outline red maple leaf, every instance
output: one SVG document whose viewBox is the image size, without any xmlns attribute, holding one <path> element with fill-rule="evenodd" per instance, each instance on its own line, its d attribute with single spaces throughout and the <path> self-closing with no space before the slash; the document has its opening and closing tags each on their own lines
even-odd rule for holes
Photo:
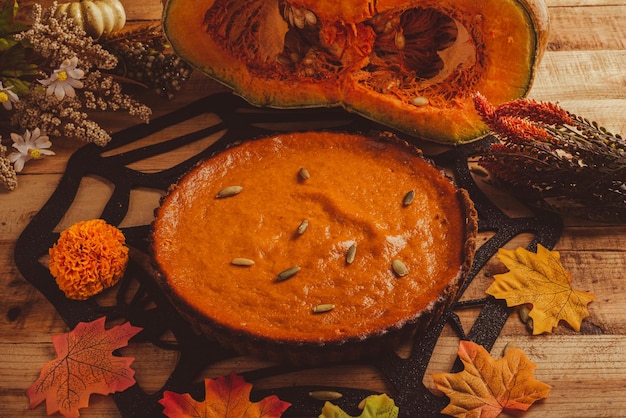
<svg viewBox="0 0 626 418">
<path fill-rule="evenodd" d="M 71 332 L 54 336 L 52 341 L 58 357 L 42 367 L 40 375 L 36 382 L 27 389 L 26 393 L 30 400 L 30 407 L 34 408 L 45 400 L 48 414 L 59 412 L 66 417 L 79 417 L 79 408 L 87 407 L 91 393 L 106 395 L 118 391 L 122 391 L 135 384 L 134 371 L 129 367 L 134 358 L 114 356 L 112 351 L 127 345 L 129 339 L 142 330 L 142 328 L 132 326 L 128 323 L 105 330 L 104 325 L 107 318 L 103 317 L 88 323 L 81 322 Z"/>
<path fill-rule="evenodd" d="M 169 391 L 165 391 L 159 403 L 164 406 L 164 414 L 170 418 L 278 418 L 292 404 L 280 400 L 277 396 L 273 395 L 265 398 L 258 402 L 251 402 L 249 398 L 252 386 L 241 377 L 232 372 L 229 376 L 221 377 L 214 379 L 204 379 L 206 399 L 202 402 L 195 401 L 189 394 L 180 394 Z"/>
</svg>

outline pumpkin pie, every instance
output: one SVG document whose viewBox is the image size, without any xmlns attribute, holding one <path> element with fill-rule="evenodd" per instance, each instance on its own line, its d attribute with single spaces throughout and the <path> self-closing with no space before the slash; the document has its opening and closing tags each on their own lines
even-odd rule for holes
<svg viewBox="0 0 626 418">
<path fill-rule="evenodd" d="M 372 355 L 397 342 L 403 335 L 423 329 L 453 301 L 469 270 L 474 255 L 478 216 L 466 191 L 455 186 L 454 182 L 422 156 L 419 150 L 389 133 L 374 137 L 330 132 L 299 132 L 249 140 L 214 155 L 196 166 L 168 191 L 156 212 L 152 234 L 153 257 L 160 284 L 176 308 L 200 331 L 239 352 L 297 364 L 315 364 Z"/>
</svg>

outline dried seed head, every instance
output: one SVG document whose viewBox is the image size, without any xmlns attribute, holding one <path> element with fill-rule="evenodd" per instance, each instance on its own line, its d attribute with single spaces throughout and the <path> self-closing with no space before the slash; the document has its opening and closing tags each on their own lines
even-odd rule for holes
<svg viewBox="0 0 626 418">
<path fill-rule="evenodd" d="M 241 186 L 229 186 L 224 188 L 217 193 L 216 198 L 221 198 L 230 197 L 238 194 L 242 191 L 243 187 Z"/>
<path fill-rule="evenodd" d="M 408 273 L 408 269 L 405 264 L 401 261 L 396 259 L 397 260 L 393 260 L 392 264 L 392 268 L 394 272 L 398 277 L 402 277 L 407 275 Z"/>
<path fill-rule="evenodd" d="M 315 306 L 313 309 L 313 313 L 323 313 L 328 312 L 334 309 L 336 305 L 332 304 L 322 304 Z"/>
<path fill-rule="evenodd" d="M 279 281 L 283 281 L 288 279 L 292 277 L 298 273 L 301 269 L 299 266 L 295 266 L 286 269 L 282 271 L 278 274 L 277 279 Z"/>
</svg>

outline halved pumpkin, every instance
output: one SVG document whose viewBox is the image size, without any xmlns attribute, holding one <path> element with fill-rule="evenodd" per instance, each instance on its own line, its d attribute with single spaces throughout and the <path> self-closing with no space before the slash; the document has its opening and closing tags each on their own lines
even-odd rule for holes
<svg viewBox="0 0 626 418">
<path fill-rule="evenodd" d="M 487 131 L 474 108 L 471 96 L 478 91 L 495 104 L 525 96 L 530 88 L 547 41 L 548 11 L 542 0 L 236 0 L 169 0 L 164 11 L 164 30 L 175 51 L 192 65 L 228 86 L 252 104 L 279 108 L 340 106 L 388 126 L 423 139 L 445 144 L 458 144 L 481 138 Z"/>
</svg>

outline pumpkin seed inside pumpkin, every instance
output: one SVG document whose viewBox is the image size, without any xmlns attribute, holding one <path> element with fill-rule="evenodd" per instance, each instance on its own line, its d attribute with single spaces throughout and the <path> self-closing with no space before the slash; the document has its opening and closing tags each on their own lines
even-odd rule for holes
<svg viewBox="0 0 626 418">
<path fill-rule="evenodd" d="M 425 97 L 421 96 L 419 96 L 412 99 L 411 98 L 411 103 L 415 106 L 420 107 L 425 106 L 429 104 L 429 99 Z"/>
</svg>

